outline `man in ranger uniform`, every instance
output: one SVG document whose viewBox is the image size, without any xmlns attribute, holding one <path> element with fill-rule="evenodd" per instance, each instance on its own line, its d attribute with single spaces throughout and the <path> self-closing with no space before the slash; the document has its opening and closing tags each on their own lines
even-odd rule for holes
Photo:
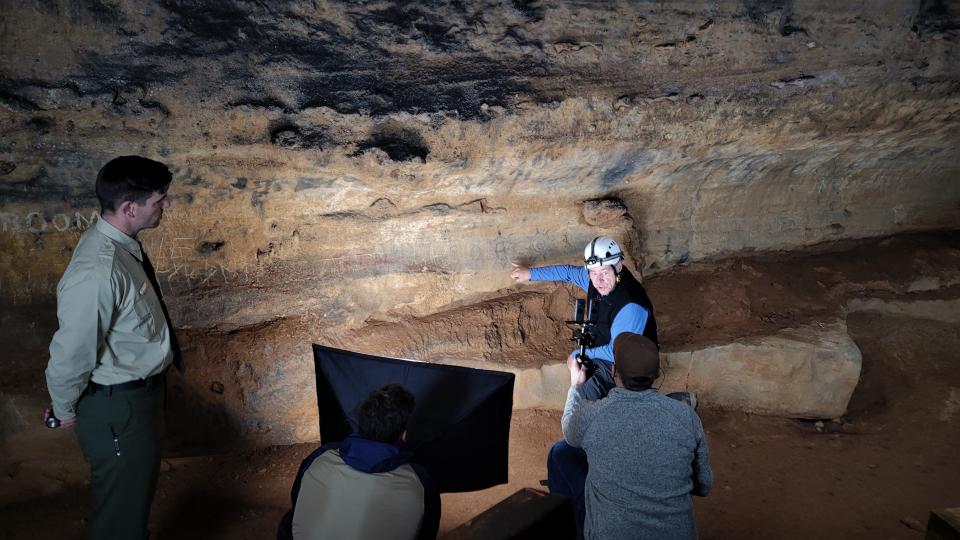
<svg viewBox="0 0 960 540">
<path fill-rule="evenodd" d="M 96 181 L 96 192 L 102 211 L 94 227 L 84 233 L 57 288 L 59 328 L 51 341 L 46 380 L 53 407 L 44 414 L 48 427 L 74 428 L 85 459 L 90 466 L 93 504 L 89 520 L 90 536 L 96 540 L 148 538 L 147 525 L 159 469 L 164 377 L 170 364 L 183 369 L 178 346 L 153 268 L 137 236 L 141 231 L 157 227 L 170 203 L 167 193 L 173 175 L 165 164 L 138 156 L 119 156 L 102 167 Z"/>
</svg>

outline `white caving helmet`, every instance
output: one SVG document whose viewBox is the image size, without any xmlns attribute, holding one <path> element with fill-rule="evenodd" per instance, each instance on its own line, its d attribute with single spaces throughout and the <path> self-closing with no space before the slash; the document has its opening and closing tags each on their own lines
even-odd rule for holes
<svg viewBox="0 0 960 540">
<path fill-rule="evenodd" d="M 584 265 L 588 269 L 606 265 L 612 266 L 623 261 L 624 259 L 622 251 L 617 243 L 607 236 L 599 236 L 586 245 L 584 252 Z"/>
</svg>

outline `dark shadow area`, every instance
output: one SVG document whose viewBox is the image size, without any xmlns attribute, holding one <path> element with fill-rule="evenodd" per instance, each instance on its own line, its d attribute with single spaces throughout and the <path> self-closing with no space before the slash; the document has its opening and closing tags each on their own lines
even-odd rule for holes
<svg viewBox="0 0 960 540">
<path fill-rule="evenodd" d="M 922 0 L 917 3 L 918 7 L 911 30 L 917 34 L 918 38 L 923 38 L 932 33 L 946 33 L 960 29 L 960 10 L 955 2 L 948 2 L 944 0 Z"/>
<path fill-rule="evenodd" d="M 89 511 L 90 499 L 89 489 L 85 486 L 69 485 L 67 489 L 53 495 L 36 497 L 26 497 L 14 503 L 0 506 L 0 538 L 7 540 L 23 539 L 36 540 L 80 540 L 86 538 L 86 516 Z"/>
<path fill-rule="evenodd" d="M 418 160 L 425 163 L 430 150 L 419 133 L 408 128 L 395 131 L 387 131 L 371 134 L 369 138 L 359 143 L 356 152 L 352 155 L 357 156 L 372 148 L 378 148 L 382 150 L 394 161 L 405 161 Z"/>
<path fill-rule="evenodd" d="M 48 301 L 40 301 L 29 304 L 14 304 L 3 301 L 0 310 L 0 344 L 4 344 L 3 349 L 3 389 L 7 391 L 46 388 L 44 373 L 50 340 L 58 328 L 55 298 Z"/>
<path fill-rule="evenodd" d="M 229 530 L 231 525 L 239 521 L 241 516 L 247 509 L 247 501 L 241 497 L 231 495 L 220 490 L 213 490 L 204 487 L 207 483 L 206 479 L 198 476 L 190 485 L 177 495 L 176 502 L 166 514 L 166 518 L 156 523 L 153 530 L 158 538 L 224 538 L 224 531 Z M 271 538 L 267 531 L 263 531 L 263 538 Z"/>
<path fill-rule="evenodd" d="M 952 416 L 950 402 L 951 391 L 960 388 L 960 366 L 955 351 L 960 350 L 960 333 L 957 325 L 932 320 L 914 319 L 877 313 L 864 312 L 849 314 L 847 320 L 849 334 L 861 351 L 863 360 L 860 379 L 848 406 L 847 416 L 855 418 L 869 418 L 892 412 L 902 415 L 906 413 L 918 422 L 933 423 L 941 417 Z"/>
<path fill-rule="evenodd" d="M 302 126 L 288 122 L 281 122 L 272 126 L 270 130 L 270 140 L 272 144 L 280 147 L 292 149 L 313 149 L 322 150 L 325 146 L 329 146 L 333 143 L 328 136 L 326 130 L 320 126 Z"/>
<path fill-rule="evenodd" d="M 231 413 L 225 403 L 218 402 L 217 398 L 222 395 L 223 386 L 211 385 L 210 396 L 200 394 L 187 384 L 179 374 L 169 373 L 167 377 L 168 385 L 165 423 L 164 456 L 170 457 L 195 456 L 235 451 L 245 446 L 242 441 L 250 434 L 245 433 L 242 422 Z"/>
<path fill-rule="evenodd" d="M 444 535 L 443 540 L 538 540 L 542 539 L 561 540 L 572 540 L 576 538 L 576 528 L 573 508 L 570 499 L 560 495 L 550 494 L 528 488 L 518 491 L 469 521 Z"/>
</svg>

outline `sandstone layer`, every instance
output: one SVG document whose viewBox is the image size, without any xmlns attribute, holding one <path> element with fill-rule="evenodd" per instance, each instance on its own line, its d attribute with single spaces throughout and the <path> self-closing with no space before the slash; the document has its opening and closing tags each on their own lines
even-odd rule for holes
<svg viewBox="0 0 960 540">
<path fill-rule="evenodd" d="M 572 1 L 282 2 L 268 1 L 0 2 L 0 337 L 5 348 L 3 411 L 43 404 L 44 348 L 56 326 L 54 289 L 79 237 L 98 217 L 92 182 L 101 164 L 118 155 L 134 153 L 162 160 L 173 169 L 172 206 L 160 228 L 143 234 L 193 369 L 173 388 L 188 417 L 177 440 L 197 448 L 231 441 L 286 442 L 314 438 L 309 342 L 316 342 L 433 361 L 468 361 L 508 369 L 552 369 L 568 346 L 563 324 L 573 290 L 510 288 L 509 264 L 574 263 L 588 239 L 606 233 L 620 240 L 639 275 L 669 283 L 678 272 L 758 254 L 960 228 L 960 64 L 957 60 L 960 11 L 950 2 L 875 0 L 857 3 L 742 0 L 590 3 Z M 781 311 L 764 302 L 780 293 L 757 280 L 753 290 L 738 283 L 704 291 L 693 308 L 659 296 L 668 351 L 714 348 L 841 315 L 833 307 L 852 290 L 841 283 Z M 933 272 L 916 272 L 918 295 L 953 288 L 956 272 L 943 264 Z M 832 271 L 810 267 L 795 278 L 802 287 L 832 280 Z M 727 325 L 719 315 L 728 312 L 761 315 Z M 691 311 L 704 324 L 670 325 Z M 544 404 L 533 391 L 519 403 Z M 553 375 L 531 385 L 555 385 Z"/>
</svg>

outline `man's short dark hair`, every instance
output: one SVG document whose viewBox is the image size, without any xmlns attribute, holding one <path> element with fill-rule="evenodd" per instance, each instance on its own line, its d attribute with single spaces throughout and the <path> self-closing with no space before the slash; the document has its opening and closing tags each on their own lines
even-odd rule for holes
<svg viewBox="0 0 960 540">
<path fill-rule="evenodd" d="M 389 443 L 394 443 L 398 442 L 407 425 L 409 418 L 415 408 L 415 397 L 400 384 L 390 384 L 371 393 L 368 398 L 358 406 L 358 420 L 360 435 L 367 439 Z"/>
<path fill-rule="evenodd" d="M 104 165 L 99 171 L 96 182 L 96 192 L 102 211 L 112 213 L 125 201 L 130 201 L 142 204 L 155 192 L 166 193 L 172 179 L 172 174 L 165 164 L 139 156 L 122 156 L 113 159 Z"/>
</svg>

